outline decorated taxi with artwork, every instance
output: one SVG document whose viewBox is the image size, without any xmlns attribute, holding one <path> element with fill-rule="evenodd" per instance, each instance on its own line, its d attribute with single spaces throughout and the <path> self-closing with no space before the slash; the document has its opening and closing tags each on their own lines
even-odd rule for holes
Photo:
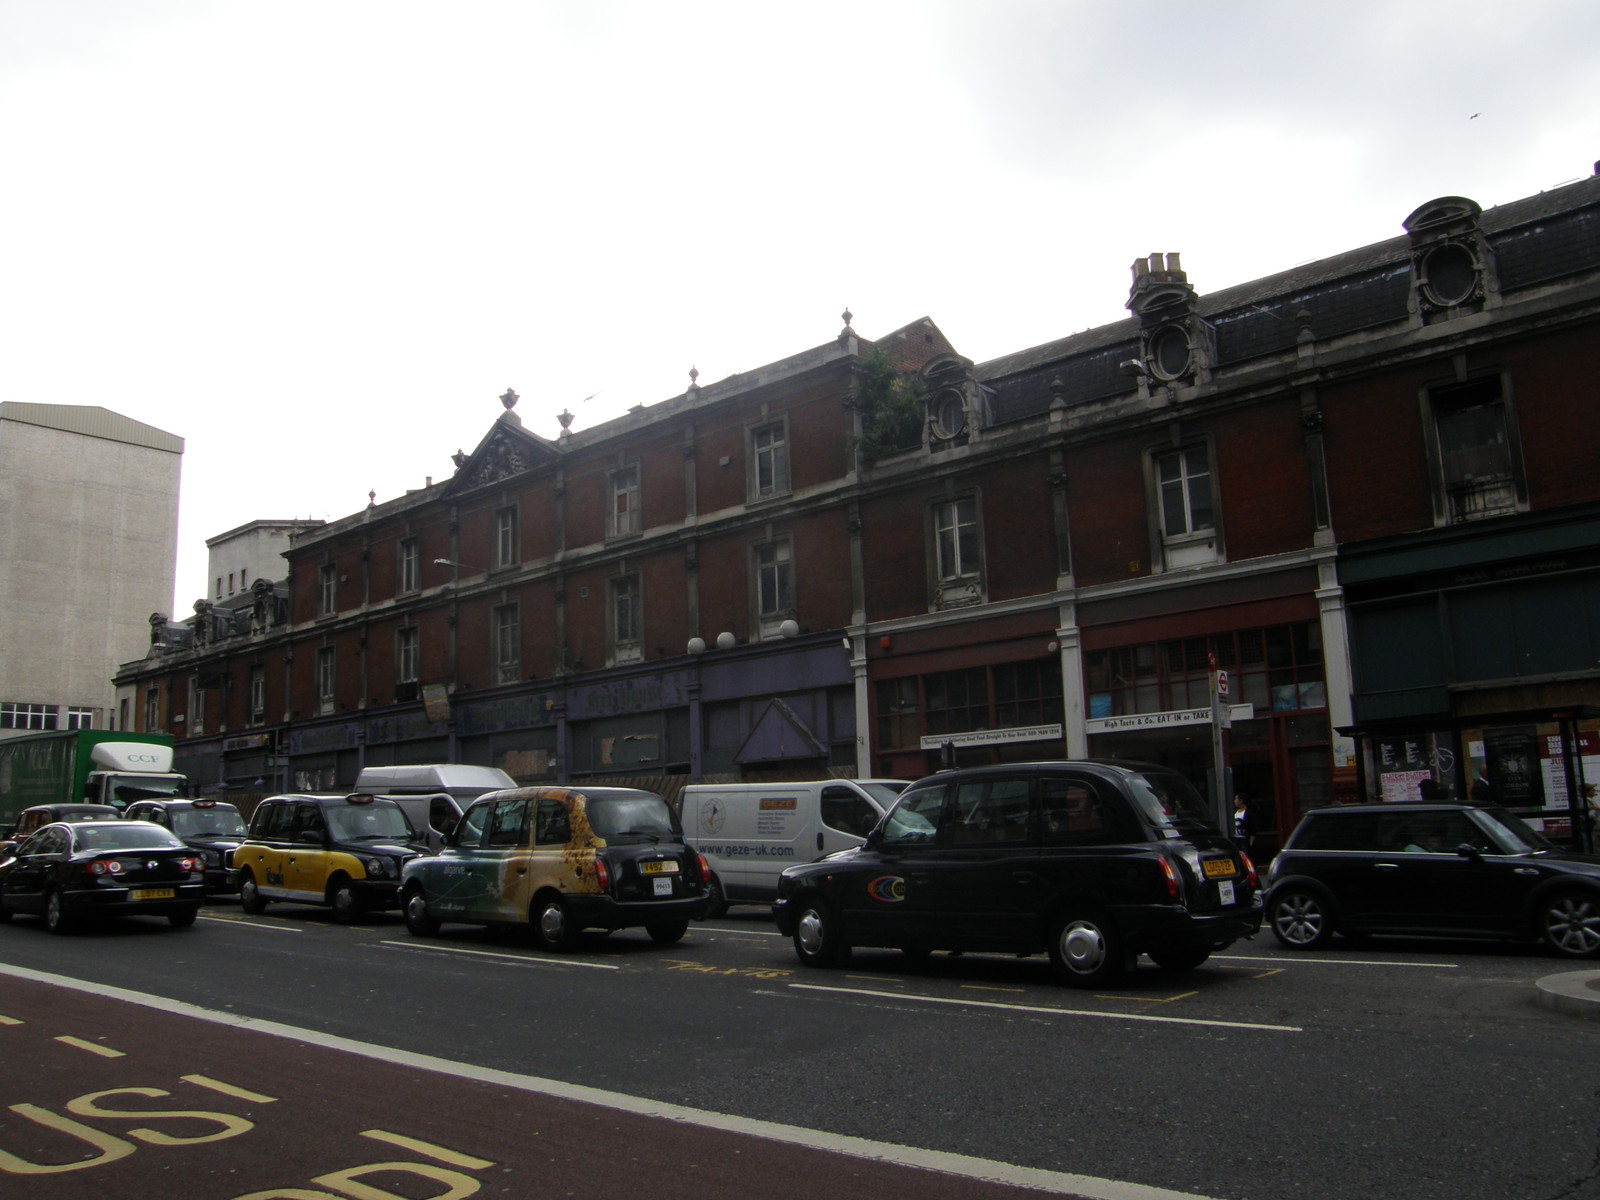
<svg viewBox="0 0 1600 1200">
<path fill-rule="evenodd" d="M 469 807 L 439 853 L 407 861 L 401 883 L 401 903 L 408 928 L 415 936 L 432 936 L 444 922 L 528 927 L 542 946 L 553 951 L 573 948 L 582 930 L 642 927 L 656 943 L 675 943 L 710 904 L 710 871 L 704 859 L 685 844 L 677 815 L 665 798 L 653 792 L 619 787 L 526 787 L 490 793 Z"/>
<path fill-rule="evenodd" d="M 241 906 L 248 913 L 261 913 L 270 900 L 330 907 L 336 921 L 347 923 L 370 911 L 397 908 L 402 865 L 427 848 L 395 802 L 364 794 L 332 795 L 297 794 L 268 797 L 254 810 L 245 840 L 232 854 Z"/>
</svg>

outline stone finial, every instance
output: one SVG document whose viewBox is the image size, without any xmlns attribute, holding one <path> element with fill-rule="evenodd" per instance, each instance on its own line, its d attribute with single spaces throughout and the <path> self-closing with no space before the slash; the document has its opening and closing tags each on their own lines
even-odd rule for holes
<svg viewBox="0 0 1600 1200">
<path fill-rule="evenodd" d="M 696 366 L 692 365 L 687 375 L 689 375 L 690 383 L 686 390 L 688 395 L 693 395 L 698 393 L 700 389 L 697 381 L 699 373 Z"/>
<path fill-rule="evenodd" d="M 564 407 L 563 411 L 556 417 L 561 427 L 561 437 L 566 437 L 570 435 L 570 427 L 574 419 L 574 414 Z"/>
<path fill-rule="evenodd" d="M 375 507 L 376 494 L 375 490 L 369 490 L 368 496 L 369 498 L 369 508 Z"/>
<path fill-rule="evenodd" d="M 505 393 L 498 397 L 507 411 L 512 410 L 515 406 L 519 399 L 518 395 L 513 389 L 508 387 Z"/>
</svg>

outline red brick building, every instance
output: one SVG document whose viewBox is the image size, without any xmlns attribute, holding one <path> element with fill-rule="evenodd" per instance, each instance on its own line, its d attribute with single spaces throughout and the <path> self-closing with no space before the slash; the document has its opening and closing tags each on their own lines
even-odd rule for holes
<svg viewBox="0 0 1600 1200">
<path fill-rule="evenodd" d="M 263 587 L 251 612 L 191 645 L 154 652 L 119 675 L 145 725 L 178 731 L 192 775 L 231 788 L 347 785 L 360 765 L 448 758 L 504 766 L 520 779 L 639 778 L 669 792 L 689 778 L 924 774 L 941 763 L 1093 754 L 1168 761 L 1217 793 L 1241 787 L 1285 830 L 1309 804 L 1404 791 L 1426 774 L 1465 796 L 1479 774 L 1558 832 L 1566 789 L 1600 725 L 1600 500 L 1596 381 L 1581 357 L 1600 332 L 1600 178 L 1487 210 L 1452 196 L 1418 207 L 1395 238 L 1216 293 L 1199 292 L 1175 253 L 1135 261 L 1127 320 L 980 364 L 964 358 L 927 319 L 869 343 L 847 325 L 835 341 L 586 429 L 537 437 L 508 408 L 451 479 L 297 537 L 282 598 Z M 1213 703 L 1219 670 L 1230 694 Z"/>
</svg>

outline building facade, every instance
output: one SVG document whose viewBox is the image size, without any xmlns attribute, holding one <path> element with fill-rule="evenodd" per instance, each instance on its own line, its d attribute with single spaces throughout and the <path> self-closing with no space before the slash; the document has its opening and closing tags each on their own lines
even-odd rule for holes
<svg viewBox="0 0 1600 1200">
<path fill-rule="evenodd" d="M 1174 253 L 1135 261 L 1126 320 L 979 364 L 963 357 L 926 318 L 871 343 L 846 326 L 833 342 L 584 430 L 537 436 L 508 408 L 450 480 L 294 537 L 282 609 L 207 650 L 128 663 L 120 678 L 162 728 L 175 728 L 193 677 L 205 673 L 203 739 L 188 739 L 201 777 L 239 787 L 240 736 L 260 738 L 272 786 L 343 786 L 360 765 L 445 758 L 503 766 L 519 779 L 636 779 L 671 793 L 685 780 L 837 774 L 919 776 L 943 764 L 1089 755 L 1166 761 L 1223 799 L 1243 789 L 1282 832 L 1315 803 L 1407 793 L 1425 776 L 1464 796 L 1478 780 L 1561 831 L 1555 806 L 1594 750 L 1600 668 L 1596 385 L 1578 359 L 1600 330 L 1600 177 L 1488 210 L 1454 196 L 1419 206 L 1391 240 L 1205 295 Z"/>
<path fill-rule="evenodd" d="M 173 597 L 182 439 L 101 407 L 0 402 L 0 610 L 0 734 L 71 728 L 128 728 L 131 715 L 118 712 L 111 680 L 120 665 L 143 651 L 149 613 L 169 610 Z"/>
</svg>

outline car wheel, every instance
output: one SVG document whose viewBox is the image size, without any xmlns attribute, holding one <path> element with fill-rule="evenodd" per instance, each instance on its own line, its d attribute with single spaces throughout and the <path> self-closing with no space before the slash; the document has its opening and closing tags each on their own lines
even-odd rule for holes
<svg viewBox="0 0 1600 1200">
<path fill-rule="evenodd" d="M 1125 970 L 1124 951 L 1121 935 L 1112 923 L 1095 915 L 1079 913 L 1057 918 L 1049 942 L 1049 955 L 1059 981 L 1074 987 L 1105 987 L 1118 978 Z"/>
<path fill-rule="evenodd" d="M 845 941 L 837 918 L 828 904 L 821 899 L 808 899 L 800 906 L 793 936 L 794 947 L 801 964 L 812 967 L 830 967 L 840 965 L 849 959 L 851 951 L 849 944 Z"/>
<path fill-rule="evenodd" d="M 46 897 L 44 909 L 44 921 L 46 929 L 52 933 L 65 933 L 71 928 L 71 920 L 66 908 L 64 900 L 59 890 L 51 890 Z"/>
<path fill-rule="evenodd" d="M 701 919 L 715 919 L 724 916 L 730 908 L 719 879 L 714 873 L 710 878 L 708 885 L 708 894 L 710 902 Z"/>
<path fill-rule="evenodd" d="M 1570 891 L 1560 893 L 1545 902 L 1539 914 L 1539 932 L 1554 953 L 1570 958 L 1590 958 L 1600 954 L 1600 898 L 1584 892 Z"/>
<path fill-rule="evenodd" d="M 1320 894 L 1307 890 L 1294 888 L 1276 894 L 1270 903 L 1268 918 L 1275 935 L 1282 945 L 1291 949 L 1308 950 L 1323 946 L 1332 938 L 1334 927 L 1327 902 Z"/>
<path fill-rule="evenodd" d="M 539 945 L 546 950 L 557 952 L 570 950 L 576 945 L 580 931 L 573 922 L 568 908 L 559 896 L 550 896 L 536 902 L 531 917 L 532 930 Z"/>
<path fill-rule="evenodd" d="M 1148 955 L 1156 965 L 1164 970 L 1175 971 L 1186 971 L 1198 968 L 1209 958 L 1212 952 L 1211 947 L 1183 947 L 1148 951 Z"/>
<path fill-rule="evenodd" d="M 170 912 L 168 918 L 170 925 L 175 928 L 190 928 L 196 923 L 200 905 L 193 905 L 188 907 Z"/>
<path fill-rule="evenodd" d="M 421 887 L 414 887 L 407 894 L 403 904 L 404 921 L 409 932 L 415 937 L 428 937 L 437 934 L 442 923 L 428 914 L 426 896 Z"/>
<path fill-rule="evenodd" d="M 330 899 L 330 904 L 334 920 L 340 924 L 352 924 L 363 914 L 363 908 L 349 880 L 343 880 L 336 885 Z"/>
<path fill-rule="evenodd" d="M 258 915 L 265 911 L 268 901 L 261 895 L 253 873 L 246 869 L 240 872 L 239 890 L 240 906 L 242 911 L 247 914 Z"/>
<path fill-rule="evenodd" d="M 687 932 L 688 924 L 686 920 L 649 923 L 645 927 L 648 934 L 653 941 L 659 944 L 670 944 L 678 942 Z"/>
</svg>

